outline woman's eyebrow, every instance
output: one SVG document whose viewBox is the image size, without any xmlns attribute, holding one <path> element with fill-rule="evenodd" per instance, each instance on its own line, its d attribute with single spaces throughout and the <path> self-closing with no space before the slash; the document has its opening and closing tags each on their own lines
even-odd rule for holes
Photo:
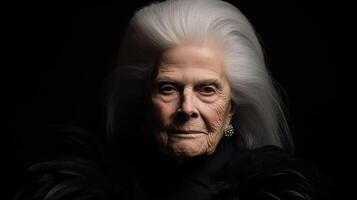
<svg viewBox="0 0 357 200">
<path fill-rule="evenodd" d="M 176 84 L 181 82 L 177 80 L 169 77 L 160 77 L 153 80 L 155 81 L 153 82 L 158 83 L 174 83 Z"/>
<path fill-rule="evenodd" d="M 158 85 L 164 84 L 168 83 L 166 84 L 173 84 L 177 86 L 182 88 L 184 87 L 184 83 L 181 82 L 177 80 L 167 77 L 161 77 L 156 79 L 155 78 L 154 83 Z"/>
<path fill-rule="evenodd" d="M 217 89 L 221 89 L 222 87 L 222 85 L 219 80 L 215 79 L 207 79 L 203 80 L 199 80 L 194 82 L 195 87 L 200 87 L 204 86 L 211 85 L 215 86 Z M 154 82 L 157 84 L 165 83 L 169 83 L 174 84 L 181 87 L 184 87 L 185 84 L 182 82 L 172 78 L 164 76 L 165 77 L 160 77 L 155 79 Z"/>
<path fill-rule="evenodd" d="M 216 79 L 209 79 L 205 80 L 202 80 L 197 82 L 195 85 L 199 87 L 203 86 L 212 85 L 219 89 L 223 88 L 222 87 L 222 84 Z"/>
<path fill-rule="evenodd" d="M 169 82 L 178 82 L 178 81 L 170 77 L 166 76 L 161 76 L 154 79 L 155 82 L 164 82 L 162 81 Z"/>
</svg>

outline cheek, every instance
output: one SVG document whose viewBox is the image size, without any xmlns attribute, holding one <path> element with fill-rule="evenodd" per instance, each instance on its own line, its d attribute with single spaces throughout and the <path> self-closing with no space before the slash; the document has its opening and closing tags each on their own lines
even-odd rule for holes
<svg viewBox="0 0 357 200">
<path fill-rule="evenodd" d="M 229 102 L 225 99 L 221 100 L 214 103 L 203 107 L 202 108 L 203 117 L 206 122 L 208 127 L 213 133 L 217 133 L 221 132 L 224 128 L 228 120 L 229 108 Z"/>
<path fill-rule="evenodd" d="M 176 104 L 173 102 L 166 102 L 161 99 L 162 98 L 157 98 L 153 97 L 152 100 L 152 105 L 154 116 L 159 122 L 162 125 L 168 124 L 170 121 L 172 116 L 176 109 Z"/>
</svg>

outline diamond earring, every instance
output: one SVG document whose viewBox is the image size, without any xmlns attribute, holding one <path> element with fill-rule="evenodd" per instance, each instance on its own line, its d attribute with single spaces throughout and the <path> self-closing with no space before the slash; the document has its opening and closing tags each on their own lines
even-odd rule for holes
<svg viewBox="0 0 357 200">
<path fill-rule="evenodd" d="M 224 129 L 224 134 L 227 138 L 228 137 L 232 136 L 235 132 L 235 130 L 232 124 L 230 124 L 227 126 L 228 127 Z"/>
</svg>

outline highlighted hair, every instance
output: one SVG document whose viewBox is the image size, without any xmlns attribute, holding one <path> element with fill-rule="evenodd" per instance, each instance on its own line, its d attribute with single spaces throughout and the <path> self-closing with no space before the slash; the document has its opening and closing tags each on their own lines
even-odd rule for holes
<svg viewBox="0 0 357 200">
<path fill-rule="evenodd" d="M 113 80 L 108 101 L 108 132 L 112 134 L 123 127 L 128 126 L 134 126 L 141 122 L 137 114 L 145 111 L 148 92 L 148 87 L 159 53 L 184 42 L 199 44 L 212 40 L 222 47 L 223 51 L 227 76 L 230 84 L 235 111 L 232 122 L 238 129 L 245 146 L 252 149 L 265 145 L 273 145 L 292 150 L 292 142 L 288 126 L 284 114 L 281 100 L 266 67 L 261 46 L 253 28 L 247 19 L 237 8 L 226 2 L 217 0 L 169 0 L 164 2 L 154 3 L 139 10 L 131 20 L 122 44 L 119 65 L 113 74 Z"/>
</svg>

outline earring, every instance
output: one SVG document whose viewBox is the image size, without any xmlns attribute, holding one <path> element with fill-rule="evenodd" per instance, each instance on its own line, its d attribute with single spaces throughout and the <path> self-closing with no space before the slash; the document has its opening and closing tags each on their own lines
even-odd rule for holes
<svg viewBox="0 0 357 200">
<path fill-rule="evenodd" d="M 235 132 L 235 130 L 232 124 L 230 124 L 227 126 L 228 127 L 224 129 L 224 134 L 227 138 L 228 137 L 232 136 Z"/>
</svg>

